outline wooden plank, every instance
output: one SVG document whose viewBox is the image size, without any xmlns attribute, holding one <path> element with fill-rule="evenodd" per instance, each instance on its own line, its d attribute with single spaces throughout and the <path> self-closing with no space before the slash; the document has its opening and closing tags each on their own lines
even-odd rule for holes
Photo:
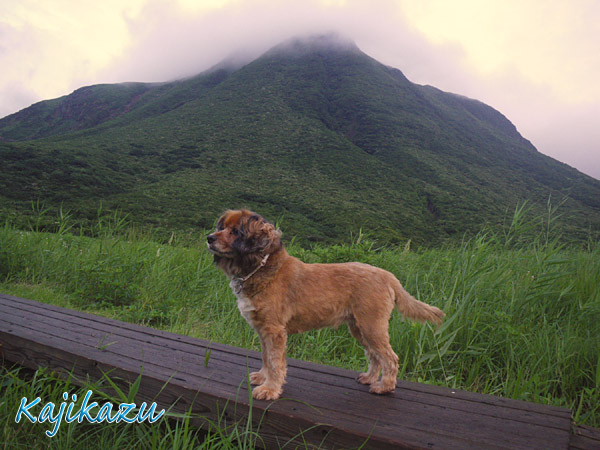
<svg viewBox="0 0 600 450">
<path fill-rule="evenodd" d="M 55 327 L 57 325 L 55 324 L 51 326 Z M 357 386 L 355 383 L 353 386 Z"/>
<path fill-rule="evenodd" d="M 415 392 L 411 388 L 422 386 L 416 383 L 400 382 L 398 387 L 402 387 L 402 398 L 416 402 L 428 401 L 448 408 L 466 409 L 477 414 L 490 414 L 503 416 L 518 420 L 521 409 L 531 411 L 531 404 L 527 402 L 506 401 L 497 397 L 480 395 L 431 386 L 427 391 L 437 397 L 421 395 L 422 389 Z M 253 363 L 250 368 L 255 369 L 260 363 L 260 357 L 259 353 L 202 341 L 197 341 L 186 346 L 180 339 L 174 345 L 167 339 L 159 346 L 170 348 L 176 351 L 182 351 L 183 361 L 192 362 L 184 356 L 189 354 L 192 359 L 194 354 L 203 362 L 205 347 L 210 346 L 216 350 L 225 350 L 212 354 L 211 360 L 223 359 L 233 361 L 237 364 L 236 355 L 248 356 Z M 356 373 L 339 369 L 333 376 L 330 371 L 322 372 L 330 367 L 324 366 L 311 367 L 307 369 L 303 367 L 304 362 L 290 360 L 290 367 L 298 362 L 296 375 L 301 378 L 315 380 L 315 373 L 320 373 L 319 382 L 327 382 L 353 390 L 366 390 L 366 388 L 358 384 L 354 380 Z M 559 418 L 556 422 L 562 422 L 562 418 L 569 417 L 570 412 L 563 408 L 548 407 L 533 404 L 535 411 L 542 409 L 542 423 L 548 423 L 547 414 L 556 414 Z M 132 333 L 126 329 L 116 329 L 99 321 L 91 324 L 86 322 L 86 327 L 94 328 L 101 332 L 112 333 L 135 338 L 140 333 Z M 525 414 L 524 421 L 535 423 L 537 416 L 533 414 Z M 43 311 L 51 318 L 52 311 Z M 464 402 L 457 402 L 456 398 L 468 401 Z M 506 406 L 500 409 L 494 406 L 499 405 Z M 39 309 L 45 307 L 41 304 L 37 304 Z M 235 350 L 233 355 L 227 351 Z M 515 407 L 520 408 L 514 412 Z"/>
<path fill-rule="evenodd" d="M 569 446 L 569 450 L 600 450 L 600 430 L 590 427 L 578 425 L 580 426 L 574 426 Z"/>
<path fill-rule="evenodd" d="M 463 402 L 456 402 L 455 399 L 435 398 L 434 403 L 449 408 L 456 408 L 460 410 L 466 409 L 471 412 L 484 415 L 489 414 L 495 415 L 500 414 L 506 417 L 510 416 L 514 420 L 520 420 L 511 407 L 499 409 L 480 402 L 470 402 L 475 404 L 473 405 Z M 193 362 L 184 355 L 188 354 L 192 355 L 197 350 L 202 348 L 202 352 L 198 356 L 199 359 L 204 360 L 204 348 L 195 345 L 183 350 L 187 353 L 183 353 L 182 362 Z M 352 379 L 346 378 L 342 380 L 344 387 L 352 390 L 357 389 L 365 390 L 365 388 L 354 382 L 354 372 L 352 372 Z M 416 402 L 420 402 L 430 397 L 416 394 L 408 389 L 406 389 L 406 394 L 401 397 Z M 319 382 L 326 382 L 327 378 L 329 383 L 333 384 L 340 385 L 340 377 L 322 373 Z M 315 380 L 315 372 L 300 368 L 297 374 L 300 378 Z M 258 353 L 254 352 L 250 355 L 252 362 L 251 368 L 256 369 L 260 363 Z M 536 423 L 537 415 L 533 414 L 529 414 L 524 417 L 526 422 Z M 216 360 L 219 358 L 231 359 L 231 357 L 224 353 L 217 352 L 212 359 Z M 540 417 L 541 423 L 548 424 L 547 413 Z M 568 410 L 559 410 L 563 416 L 568 415 Z M 529 405 L 527 403 L 521 402 L 517 406 Z M 161 346 L 169 347 L 168 341 L 166 344 L 161 343 Z M 49 318 L 52 317 L 53 312 L 47 312 Z M 110 327 L 104 329 L 104 331 L 110 332 Z M 110 341 L 111 337 L 105 340 Z M 23 314 L 28 314 L 24 310 Z M 175 351 L 179 351 L 171 346 Z M 560 420 L 555 421 L 557 424 Z M 59 324 L 54 326 L 62 326 Z M 237 364 L 237 360 L 233 363 Z"/>
<path fill-rule="evenodd" d="M 328 446 L 357 447 L 367 438 L 369 448 L 568 448 L 571 412 L 563 408 L 549 407 L 414 383 L 400 382 L 395 393 L 385 396 L 375 396 L 368 393 L 367 388 L 354 382 L 355 372 L 290 359 L 288 381 L 284 394 L 288 399 L 270 404 L 256 400 L 250 405 L 245 381 L 248 370 L 259 369 L 261 361 L 259 353 L 190 338 L 0 294 L 0 337 L 5 358 L 33 367 L 44 365 L 68 371 L 74 368 L 78 377 L 100 376 L 104 369 L 131 381 L 144 369 L 141 393 L 151 401 L 167 380 L 171 380 L 159 397 L 159 404 L 170 405 L 176 401 L 176 411 L 185 411 L 193 404 L 193 411 L 215 421 L 220 411 L 225 411 L 229 420 L 244 420 L 251 408 L 257 426 L 261 416 L 260 431 L 267 446 L 273 446 L 316 424 L 304 437 L 317 444 L 325 437 Z M 206 348 L 212 348 L 208 368 L 204 364 Z"/>
<path fill-rule="evenodd" d="M 190 344 L 184 350 L 192 355 L 196 349 L 203 349 L 208 346 L 220 352 L 214 355 L 227 354 L 245 356 L 250 355 L 255 359 L 260 360 L 260 353 L 216 343 L 200 340 L 137 325 L 105 318 L 41 303 L 4 295 L 4 296 L 22 304 L 26 311 L 30 308 L 34 314 L 45 314 L 49 311 L 55 310 L 62 316 L 67 315 L 87 320 L 86 325 L 106 332 L 138 339 L 141 336 L 147 336 L 149 340 L 161 337 L 166 340 L 160 344 L 169 347 L 169 341 L 179 344 Z M 474 402 L 478 404 L 498 405 L 525 411 L 540 412 L 545 415 L 552 414 L 562 418 L 571 414 L 568 409 L 522 401 L 517 401 L 489 395 L 476 394 L 468 391 L 454 390 L 436 386 L 404 381 L 398 381 L 403 389 Z M 351 385 L 358 389 L 361 386 L 353 382 L 356 376 L 355 372 L 344 369 L 321 365 L 310 364 L 297 360 L 289 359 L 287 365 L 300 368 L 307 368 L 313 378 L 315 372 L 341 377 L 351 381 Z M 199 356 L 204 357 L 204 349 Z"/>
</svg>

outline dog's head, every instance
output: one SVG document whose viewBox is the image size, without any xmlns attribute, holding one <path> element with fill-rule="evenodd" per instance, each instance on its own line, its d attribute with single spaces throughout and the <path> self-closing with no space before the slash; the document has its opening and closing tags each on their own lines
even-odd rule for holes
<svg viewBox="0 0 600 450">
<path fill-rule="evenodd" d="M 257 266 L 266 255 L 273 253 L 281 248 L 281 232 L 265 219 L 259 215 L 247 210 L 228 210 L 218 219 L 216 231 L 207 237 L 207 243 L 209 251 L 214 254 L 215 262 L 229 275 L 238 276 Z"/>
</svg>

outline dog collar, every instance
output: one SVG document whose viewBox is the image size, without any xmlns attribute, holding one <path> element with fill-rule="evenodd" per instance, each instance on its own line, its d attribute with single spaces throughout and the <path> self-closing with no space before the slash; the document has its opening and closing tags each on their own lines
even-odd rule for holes
<svg viewBox="0 0 600 450">
<path fill-rule="evenodd" d="M 244 282 L 248 280 L 250 278 L 259 270 L 265 265 L 270 255 L 271 254 L 267 254 L 262 260 L 259 266 L 256 268 L 249 274 L 243 277 L 238 278 L 239 281 Z"/>
</svg>

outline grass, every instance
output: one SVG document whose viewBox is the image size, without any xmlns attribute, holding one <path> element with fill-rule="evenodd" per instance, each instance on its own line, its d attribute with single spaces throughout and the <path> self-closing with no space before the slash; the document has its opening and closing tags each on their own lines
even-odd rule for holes
<svg viewBox="0 0 600 450">
<path fill-rule="evenodd" d="M 570 408 L 577 423 L 600 427 L 600 243 L 591 241 L 583 247 L 564 247 L 553 233 L 555 212 L 551 207 L 545 217 L 533 216 L 526 207 L 519 207 L 501 231 L 483 230 L 473 238 L 445 248 L 411 250 L 409 242 L 402 246 L 381 248 L 361 232 L 347 244 L 302 248 L 293 241 L 287 244 L 289 252 L 307 262 L 363 261 L 394 272 L 413 295 L 443 309 L 447 315 L 444 325 L 436 330 L 427 325 L 404 322 L 396 312 L 390 322 L 391 344 L 400 357 L 400 378 Z M 0 292 L 12 294 L 218 342 L 259 350 L 258 338 L 241 317 L 224 276 L 217 270 L 203 244 L 204 233 L 193 236 L 175 234 L 161 244 L 117 216 L 102 216 L 94 231 L 70 228 L 68 212 L 56 218 L 54 233 L 35 231 L 35 220 L 31 224 L 31 231 L 20 231 L 6 223 L 0 230 Z M 211 439 L 214 448 L 226 448 L 235 432 L 215 428 L 208 437 L 191 430 L 185 423 L 164 423 L 160 428 L 96 427 L 69 433 L 69 428 L 49 445 L 60 447 L 77 436 L 77 446 L 99 448 L 110 442 L 138 442 L 174 445 L 175 439 L 185 439 L 186 445 L 197 447 Z M 362 349 L 344 326 L 336 330 L 324 329 L 290 337 L 288 356 L 356 370 L 367 368 Z M 23 379 L 18 371 L 3 369 L 0 385 L 5 399 L 2 403 L 3 442 L 29 443 L 25 427 L 14 424 L 14 411 L 22 392 L 48 390 L 44 397 L 49 398 L 63 389 L 42 370 L 31 379 Z M 40 438 L 40 446 L 51 442 Z"/>
</svg>

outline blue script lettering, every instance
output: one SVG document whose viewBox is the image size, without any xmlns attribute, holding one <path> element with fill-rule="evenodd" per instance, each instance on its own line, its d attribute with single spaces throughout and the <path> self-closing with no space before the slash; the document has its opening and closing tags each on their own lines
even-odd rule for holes
<svg viewBox="0 0 600 450">
<path fill-rule="evenodd" d="M 38 397 L 34 400 L 28 405 L 26 405 L 27 399 L 26 397 L 23 397 L 18 411 L 15 420 L 16 423 L 20 422 L 22 414 L 25 414 L 26 418 L 32 423 L 36 423 L 37 419 L 30 414 L 29 411 L 30 408 L 36 405 L 42 400 Z"/>
<path fill-rule="evenodd" d="M 45 432 L 48 437 L 53 437 L 57 433 L 60 426 L 66 405 L 63 401 L 56 416 L 53 416 L 54 408 L 55 407 L 54 403 L 50 402 L 44 406 L 39 416 L 39 422 L 42 423 L 47 420 L 55 425 L 52 430 L 48 430 Z"/>
<path fill-rule="evenodd" d="M 54 425 L 52 429 L 45 432 L 48 437 L 54 437 L 57 433 L 63 419 L 68 423 L 76 421 L 81 424 L 84 419 L 91 423 L 115 423 L 124 422 L 128 423 L 148 421 L 150 423 L 154 423 L 164 415 L 166 410 L 156 411 L 157 406 L 154 401 L 148 409 L 146 401 L 142 403 L 136 415 L 131 418 L 128 414 L 135 411 L 136 403 L 121 403 L 113 415 L 113 404 L 109 402 L 104 403 L 95 417 L 91 416 L 91 411 L 99 406 L 97 402 L 90 402 L 92 391 L 88 390 L 82 401 L 81 407 L 78 412 L 72 413 L 78 396 L 73 394 L 71 403 L 67 404 L 69 396 L 66 391 L 63 395 L 64 400 L 58 408 L 53 402 L 46 403 L 36 417 L 31 410 L 42 401 L 39 396 L 29 404 L 27 398 L 23 397 L 14 420 L 17 424 L 24 417 L 32 423 L 41 423 L 48 422 Z"/>
<path fill-rule="evenodd" d="M 107 421 L 105 422 L 112 423 L 114 422 L 119 418 L 119 414 L 118 410 L 113 416 L 110 415 L 112 410 L 112 403 L 106 402 L 101 408 L 99 413 L 98 414 L 96 419 L 100 422 Z"/>
<path fill-rule="evenodd" d="M 72 403 L 68 405 L 65 420 L 68 424 L 78 419 L 78 414 L 74 415 L 76 416 L 71 416 L 71 414 L 77 400 L 77 395 L 73 393 L 72 398 Z"/>
<path fill-rule="evenodd" d="M 96 418 L 92 418 L 89 414 L 90 410 L 98 406 L 98 402 L 94 402 L 89 405 L 87 404 L 92 394 L 92 390 L 88 390 L 83 400 L 82 406 L 79 412 L 78 423 L 82 423 L 85 417 L 89 423 L 95 423 Z"/>
<path fill-rule="evenodd" d="M 135 403 L 124 403 L 120 405 L 119 418 L 119 422 L 124 421 L 128 423 L 132 423 L 135 422 L 136 418 L 131 418 L 127 417 L 127 415 L 131 410 L 135 408 Z"/>
<path fill-rule="evenodd" d="M 154 415 L 156 408 L 156 403 L 152 403 L 146 414 L 144 416 L 144 411 L 147 405 L 144 401 L 140 406 L 137 418 L 139 424 L 147 419 L 150 424 L 154 423 L 164 415 L 165 411 L 164 409 L 159 412 L 157 416 Z"/>
</svg>

